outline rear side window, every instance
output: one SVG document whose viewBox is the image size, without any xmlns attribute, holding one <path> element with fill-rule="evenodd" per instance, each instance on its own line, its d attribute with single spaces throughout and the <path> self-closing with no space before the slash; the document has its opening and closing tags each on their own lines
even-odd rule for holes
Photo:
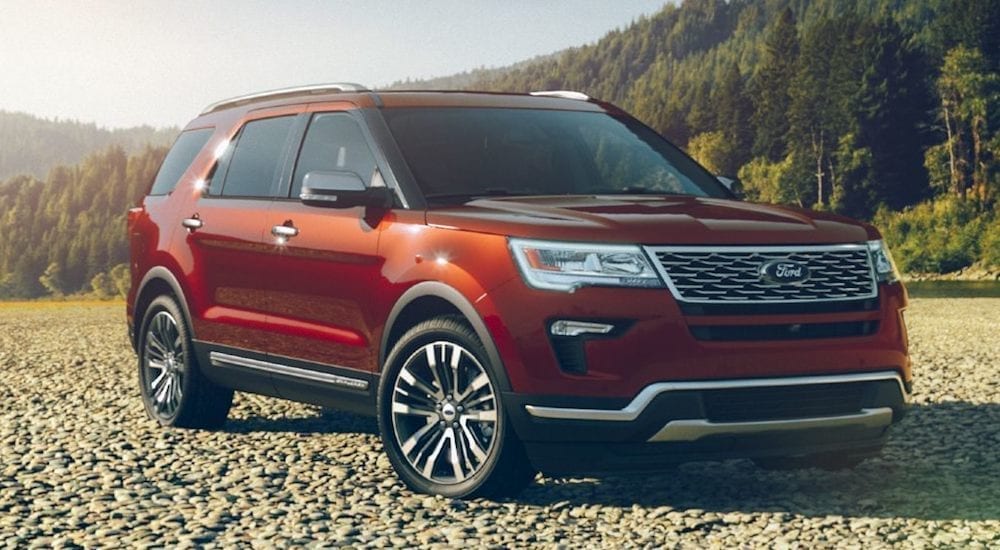
<svg viewBox="0 0 1000 550">
<path fill-rule="evenodd" d="M 286 116 L 252 121 L 247 123 L 242 130 L 236 143 L 221 192 L 221 196 L 271 197 L 276 195 L 277 182 L 290 131 L 293 125 L 295 116 Z"/>
<path fill-rule="evenodd" d="M 149 194 L 154 195 L 164 195 L 170 193 L 174 189 L 181 177 L 210 138 L 214 130 L 210 128 L 192 130 L 181 133 L 166 156 L 157 174 Z"/>
<path fill-rule="evenodd" d="M 299 197 L 305 175 L 313 171 L 351 172 L 357 175 L 367 184 L 371 182 L 376 165 L 374 156 L 357 121 L 347 113 L 322 113 L 314 116 L 304 140 L 294 174 L 291 192 L 292 197 Z"/>
</svg>

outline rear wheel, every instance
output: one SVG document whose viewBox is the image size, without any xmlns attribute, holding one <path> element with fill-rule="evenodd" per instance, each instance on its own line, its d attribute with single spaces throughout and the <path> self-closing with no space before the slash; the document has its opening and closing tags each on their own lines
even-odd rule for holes
<svg viewBox="0 0 1000 550">
<path fill-rule="evenodd" d="M 536 472 L 531 465 L 505 414 L 498 383 L 481 344 L 475 334 L 460 317 L 448 316 L 425 321 L 410 329 L 399 341 L 388 356 L 378 395 L 379 426 L 383 443 L 392 464 L 403 481 L 413 490 L 452 497 L 503 496 L 516 494 L 532 481 Z"/>
<path fill-rule="evenodd" d="M 174 299 L 168 296 L 161 296 L 152 301 L 145 313 L 140 331 L 138 371 L 141 394 L 147 414 L 162 425 L 190 428 L 218 428 L 224 424 L 233 399 L 233 391 L 210 382 L 201 373 L 182 311 Z"/>
</svg>

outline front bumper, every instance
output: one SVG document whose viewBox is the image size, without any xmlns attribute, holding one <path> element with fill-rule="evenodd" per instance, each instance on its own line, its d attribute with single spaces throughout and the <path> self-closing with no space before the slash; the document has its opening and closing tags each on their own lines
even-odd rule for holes
<svg viewBox="0 0 1000 550">
<path fill-rule="evenodd" d="M 837 451 L 862 456 L 875 455 L 884 444 L 889 426 L 904 415 L 909 390 L 897 370 L 837 375 L 653 383 L 630 400 L 532 396 L 510 393 L 503 395 L 507 411 L 535 466 L 549 474 L 571 474 L 667 468 L 688 461 L 775 456 L 796 456 Z"/>
<path fill-rule="evenodd" d="M 616 398 L 628 400 L 648 386 L 664 381 L 721 380 L 831 375 L 854 372 L 898 371 L 907 384 L 911 379 L 906 333 L 901 314 L 908 302 L 904 288 L 897 284 L 880 286 L 879 297 L 864 310 L 815 312 L 773 311 L 727 313 L 686 311 L 664 290 L 586 287 L 570 293 L 531 290 L 518 278 L 502 285 L 474 302 L 497 347 L 512 391 L 524 395 L 549 396 L 563 395 L 594 399 Z M 615 332 L 597 337 L 581 337 L 575 354 L 562 355 L 549 330 L 556 319 L 614 324 Z M 821 338 L 810 337 L 807 327 L 868 324 L 876 330 L 860 335 L 829 334 Z M 754 338 L 707 339 L 701 332 L 736 330 L 754 334 Z M 801 334 L 756 335 L 754 331 L 774 325 L 803 328 Z M 586 362 L 585 368 L 576 368 L 582 357 Z"/>
</svg>

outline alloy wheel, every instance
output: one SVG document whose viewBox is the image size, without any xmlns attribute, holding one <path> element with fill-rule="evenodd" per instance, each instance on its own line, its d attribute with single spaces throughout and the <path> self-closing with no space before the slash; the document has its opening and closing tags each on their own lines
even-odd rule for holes
<svg viewBox="0 0 1000 550">
<path fill-rule="evenodd" d="M 480 471 L 496 444 L 496 424 L 498 419 L 497 394 L 486 370 L 471 352 L 455 342 L 437 341 L 418 348 L 406 361 L 398 373 L 392 390 L 391 403 L 392 425 L 397 444 L 412 468 L 427 480 L 442 484 L 461 483 Z"/>
<path fill-rule="evenodd" d="M 172 418 L 176 413 L 182 401 L 186 359 L 181 333 L 173 316 L 166 311 L 158 311 L 149 323 L 145 337 L 143 367 L 145 371 L 145 389 L 155 412 L 160 418 Z"/>
</svg>

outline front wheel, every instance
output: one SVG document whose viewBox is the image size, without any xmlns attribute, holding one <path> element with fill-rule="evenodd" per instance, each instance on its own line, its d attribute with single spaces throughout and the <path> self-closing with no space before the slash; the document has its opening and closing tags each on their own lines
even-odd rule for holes
<svg viewBox="0 0 1000 550">
<path fill-rule="evenodd" d="M 378 394 L 378 421 L 383 444 L 394 468 L 403 481 L 414 491 L 458 498 L 481 496 L 506 496 L 516 494 L 531 482 L 536 472 L 530 463 L 505 414 L 496 376 L 490 367 L 482 344 L 461 317 L 447 316 L 425 321 L 410 329 L 396 344 L 387 359 Z"/>
</svg>

